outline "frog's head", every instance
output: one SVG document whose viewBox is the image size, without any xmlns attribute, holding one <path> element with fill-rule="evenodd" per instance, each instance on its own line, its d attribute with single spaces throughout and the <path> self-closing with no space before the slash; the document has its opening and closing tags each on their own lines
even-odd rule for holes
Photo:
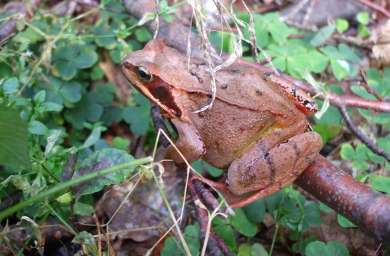
<svg viewBox="0 0 390 256">
<path fill-rule="evenodd" d="M 156 104 L 168 114 L 171 118 L 180 117 L 182 112 L 179 106 L 177 105 L 174 97 L 175 83 L 169 76 L 172 72 L 172 65 L 170 64 L 175 57 L 167 50 L 171 49 L 166 46 L 162 40 L 153 40 L 147 44 L 143 50 L 132 52 L 122 61 L 122 72 L 131 84 L 149 99 Z"/>
</svg>

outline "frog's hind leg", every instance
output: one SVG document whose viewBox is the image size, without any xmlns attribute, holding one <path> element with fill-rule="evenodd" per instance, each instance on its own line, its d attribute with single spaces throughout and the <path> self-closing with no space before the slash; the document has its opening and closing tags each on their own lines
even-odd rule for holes
<svg viewBox="0 0 390 256">
<path fill-rule="evenodd" d="M 253 146 L 244 154 L 240 158 L 233 161 L 228 170 L 228 186 L 230 191 L 236 195 L 242 195 L 246 193 L 256 191 L 257 198 L 263 197 L 277 191 L 283 187 L 293 182 L 300 173 L 304 171 L 317 155 L 322 146 L 321 138 L 316 132 L 308 132 L 299 134 L 280 144 L 278 144 L 269 150 L 264 152 L 263 140 Z"/>
</svg>

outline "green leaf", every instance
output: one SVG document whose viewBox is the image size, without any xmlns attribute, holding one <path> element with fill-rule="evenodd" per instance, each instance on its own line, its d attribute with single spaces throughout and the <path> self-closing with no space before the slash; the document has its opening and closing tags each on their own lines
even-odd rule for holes
<svg viewBox="0 0 390 256">
<path fill-rule="evenodd" d="M 19 82 L 17 78 L 16 77 L 12 77 L 6 80 L 5 81 L 3 85 L 3 90 L 5 94 L 13 94 L 17 92 L 19 87 Z"/>
<path fill-rule="evenodd" d="M 358 22 L 363 25 L 367 25 L 369 23 L 370 17 L 368 12 L 360 12 L 356 15 L 358 16 L 356 17 Z"/>
<path fill-rule="evenodd" d="M 97 45 L 105 48 L 109 50 L 114 49 L 117 44 L 116 35 L 113 33 L 112 28 L 110 30 L 109 26 L 104 26 L 104 24 L 101 24 L 93 30 L 96 36 L 95 37 L 95 41 Z"/>
<path fill-rule="evenodd" d="M 337 220 L 339 225 L 344 228 L 353 228 L 358 227 L 349 220 L 340 214 L 337 215 Z"/>
<path fill-rule="evenodd" d="M 240 256 L 253 256 L 251 255 L 252 253 L 252 249 L 250 245 L 250 244 L 245 243 L 240 245 L 239 250 L 237 255 Z"/>
<path fill-rule="evenodd" d="M 59 104 L 52 102 L 47 102 L 43 103 L 41 107 L 42 107 L 42 112 L 61 112 L 63 108 L 63 106 Z"/>
<path fill-rule="evenodd" d="M 135 106 L 127 107 L 123 110 L 122 115 L 123 119 L 129 124 L 130 124 L 131 129 L 134 134 L 139 135 L 145 134 L 149 128 L 150 118 L 150 104 L 148 100 L 139 93 L 137 92 L 138 93 L 134 93 L 133 97 L 135 104 Z"/>
<path fill-rule="evenodd" d="M 342 33 L 348 30 L 349 26 L 349 24 L 348 20 L 339 18 L 340 19 L 336 19 L 336 28 L 339 33 Z"/>
<path fill-rule="evenodd" d="M 331 63 L 331 68 L 337 80 L 341 80 L 348 76 L 351 70 L 351 68 L 348 62 L 344 60 L 333 60 L 332 58 Z"/>
<path fill-rule="evenodd" d="M 317 255 L 326 256 L 349 256 L 349 254 L 348 250 L 344 244 L 339 241 L 331 241 L 326 244 L 324 242 L 318 241 L 313 241 L 308 244 L 305 249 L 305 256 L 319 256 Z"/>
<path fill-rule="evenodd" d="M 78 70 L 76 66 L 72 63 L 68 61 L 60 60 L 55 62 L 54 67 L 53 74 L 57 76 L 59 76 L 65 80 L 70 80 L 76 75 Z"/>
<path fill-rule="evenodd" d="M 142 27 L 135 30 L 135 36 L 138 41 L 142 42 L 146 42 L 150 40 L 151 40 L 152 36 L 150 32 L 144 27 Z"/>
<path fill-rule="evenodd" d="M 345 143 L 343 143 L 341 149 L 340 154 L 342 158 L 343 159 L 347 160 L 351 160 L 355 159 L 355 153 L 354 149 L 351 144 Z"/>
<path fill-rule="evenodd" d="M 88 255 L 95 255 L 99 254 L 96 252 L 98 251 L 97 244 L 93 235 L 85 231 L 83 231 L 79 233 L 73 238 L 72 242 L 78 244 L 83 245 L 83 250 L 87 252 L 85 253 Z"/>
<path fill-rule="evenodd" d="M 326 256 L 335 256 L 331 254 L 330 254 L 325 243 L 320 241 L 315 241 L 308 244 L 305 249 L 305 256 L 319 256 L 317 255 Z"/>
<path fill-rule="evenodd" d="M 75 106 L 75 107 L 65 113 L 65 117 L 67 121 L 72 123 L 73 127 L 77 129 L 83 129 L 85 122 L 97 122 L 101 118 L 104 109 L 101 105 L 96 103 L 97 100 L 91 92 L 81 99 Z"/>
<path fill-rule="evenodd" d="M 258 244 L 260 243 L 256 243 L 252 245 L 251 252 L 251 256 L 268 256 L 268 253 L 263 246 L 264 245 Z"/>
<path fill-rule="evenodd" d="M 60 90 L 60 93 L 65 100 L 71 103 L 74 103 L 79 102 L 82 96 L 81 91 L 81 85 L 77 82 L 72 82 L 74 81 L 68 83 L 64 83 Z"/>
<path fill-rule="evenodd" d="M 195 225 L 190 225 L 186 226 L 184 233 L 184 236 L 185 240 L 187 243 L 191 253 L 191 255 L 195 255 L 193 256 L 199 255 L 200 247 L 201 249 L 200 238 L 200 229 L 198 224 L 193 224 Z"/>
<path fill-rule="evenodd" d="M 370 177 L 371 187 L 378 191 L 386 193 L 390 195 L 390 177 L 383 176 L 377 175 L 370 175 Z"/>
<path fill-rule="evenodd" d="M 70 80 L 76 75 L 78 70 L 92 67 L 96 62 L 98 60 L 98 56 L 92 46 L 88 45 L 71 44 L 67 45 L 66 44 L 59 47 L 54 51 L 53 56 L 53 75 L 59 76 L 65 80 Z"/>
<path fill-rule="evenodd" d="M 93 205 L 88 204 L 80 201 L 81 200 L 76 200 L 75 204 L 73 206 L 73 210 L 76 215 L 83 216 L 90 216 L 94 213 L 95 209 L 94 209 Z"/>
<path fill-rule="evenodd" d="M 112 141 L 112 146 L 118 149 L 127 151 L 128 149 L 129 151 L 130 140 L 126 138 L 118 137 L 114 137 L 114 139 Z"/>
<path fill-rule="evenodd" d="M 359 25 L 358 28 L 358 33 L 359 37 L 364 38 L 368 38 L 366 37 L 370 36 L 370 32 L 368 27 L 364 25 Z"/>
<path fill-rule="evenodd" d="M 40 104 L 44 102 L 46 98 L 46 91 L 44 90 L 40 90 L 39 92 L 35 94 L 33 99 L 35 103 Z"/>
<path fill-rule="evenodd" d="M 200 159 L 196 161 L 195 161 L 191 164 L 193 168 L 199 172 L 205 171 L 213 177 L 215 178 L 219 177 L 223 174 L 223 170 L 222 170 L 211 165 L 206 162 L 206 161 Z"/>
<path fill-rule="evenodd" d="M 95 152 L 80 162 L 77 163 L 76 170 L 73 178 L 77 177 L 106 168 L 125 163 L 132 161 L 134 158 L 125 151 L 110 148 L 106 148 Z M 91 194 L 97 192 L 101 190 L 106 186 L 114 184 L 118 184 L 126 179 L 128 175 L 134 172 L 134 168 L 128 169 L 113 173 L 103 176 L 98 179 L 95 179 L 87 183 L 84 183 L 74 188 L 79 196 Z"/>
<path fill-rule="evenodd" d="M 321 218 L 320 211 L 318 204 L 311 202 L 307 202 L 304 207 L 304 214 L 302 226 L 303 226 L 302 229 L 305 230 L 313 226 L 319 226 L 323 223 Z"/>
<path fill-rule="evenodd" d="M 191 255 L 195 256 L 199 255 L 200 247 L 200 231 L 199 226 L 200 225 L 197 224 L 193 225 L 188 225 L 185 229 L 184 234 L 184 238 L 187 243 L 188 246 L 191 253 Z M 173 237 L 169 237 L 164 241 L 164 246 L 161 252 L 161 256 L 180 256 L 185 255 L 184 249 L 182 247 L 181 243 L 178 241 Z"/>
<path fill-rule="evenodd" d="M 232 251 L 236 251 L 237 247 L 237 243 L 235 235 L 235 232 L 231 225 L 228 223 L 226 219 L 223 219 L 219 217 L 218 217 L 213 220 L 213 230 L 225 243 L 229 248 Z"/>
<path fill-rule="evenodd" d="M 334 32 L 336 28 L 334 24 L 329 24 L 329 25 L 324 27 L 319 30 L 311 40 L 310 43 L 312 46 L 317 47 L 325 43 L 325 41 L 329 39 Z"/>
<path fill-rule="evenodd" d="M 235 214 L 229 218 L 232 226 L 240 233 L 245 236 L 250 237 L 252 237 L 256 235 L 257 231 L 257 227 L 255 223 L 250 222 L 245 213 L 243 209 L 235 209 Z"/>
<path fill-rule="evenodd" d="M 330 254 L 334 256 L 349 256 L 349 252 L 345 245 L 342 242 L 338 241 L 329 241 L 327 244 L 328 251 L 330 251 Z"/>
<path fill-rule="evenodd" d="M 73 61 L 73 62 L 79 69 L 83 69 L 92 67 L 96 62 L 98 60 L 98 56 L 94 49 L 90 47 L 86 46 L 85 46 L 81 48 L 79 53 Z"/>
<path fill-rule="evenodd" d="M 164 246 L 161 252 L 161 256 L 184 256 L 185 254 L 182 248 L 181 249 L 178 245 L 179 242 L 173 237 L 168 237 L 164 242 Z"/>
<path fill-rule="evenodd" d="M 249 220 L 255 223 L 260 223 L 263 221 L 265 213 L 265 207 L 264 200 L 258 200 L 244 207 L 244 209 L 245 213 Z"/>
<path fill-rule="evenodd" d="M 11 166 L 18 168 L 23 167 L 29 167 L 30 163 L 28 154 L 27 125 L 26 123 L 22 121 L 18 112 L 9 108 L 4 107 L 0 105 L 0 165 Z"/>
<path fill-rule="evenodd" d="M 87 148 L 92 146 L 100 139 L 101 133 L 101 132 L 105 130 L 105 128 L 100 126 L 93 128 L 93 129 L 91 133 L 88 137 L 84 143 L 80 148 L 81 149 Z"/>
<path fill-rule="evenodd" d="M 28 126 L 28 130 L 31 134 L 38 135 L 46 135 L 48 132 L 48 128 L 42 122 L 35 120 L 31 120 L 33 121 L 30 121 Z"/>
</svg>

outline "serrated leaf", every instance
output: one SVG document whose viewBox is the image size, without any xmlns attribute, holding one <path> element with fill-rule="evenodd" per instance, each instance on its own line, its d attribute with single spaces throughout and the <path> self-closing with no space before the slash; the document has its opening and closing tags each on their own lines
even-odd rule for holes
<svg viewBox="0 0 390 256">
<path fill-rule="evenodd" d="M 17 111 L 1 106 L 0 107 L 0 165 L 13 166 L 18 168 L 21 167 L 30 167 L 30 162 L 28 154 L 27 124 L 21 120 L 19 113 Z"/>
</svg>

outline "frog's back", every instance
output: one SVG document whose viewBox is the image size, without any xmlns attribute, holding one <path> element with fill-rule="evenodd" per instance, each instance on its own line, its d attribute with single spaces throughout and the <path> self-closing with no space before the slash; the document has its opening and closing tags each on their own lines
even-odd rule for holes
<svg viewBox="0 0 390 256">
<path fill-rule="evenodd" d="M 217 97 L 227 101 L 238 106 L 256 111 L 268 111 L 276 115 L 284 116 L 297 114 L 298 110 L 281 89 L 276 85 L 265 81 L 262 77 L 260 72 L 254 68 L 234 64 L 222 70 L 217 73 Z M 224 80 L 219 79 L 220 77 Z"/>
<path fill-rule="evenodd" d="M 222 69 L 216 72 L 217 97 L 221 100 L 240 107 L 257 111 L 262 111 L 266 110 L 278 114 L 285 115 L 292 112 L 295 114 L 297 110 L 294 105 L 281 90 L 277 85 L 268 83 L 262 78 L 261 74 L 256 68 L 234 63 L 229 66 Z M 150 42 L 140 54 L 133 53 L 133 59 L 141 59 L 149 63 L 153 63 L 150 67 L 155 75 L 159 76 L 163 81 L 189 92 L 200 93 L 211 95 L 211 79 L 208 65 L 204 60 L 193 58 L 189 59 L 183 54 L 175 49 L 165 45 L 163 42 L 157 40 Z"/>
</svg>

